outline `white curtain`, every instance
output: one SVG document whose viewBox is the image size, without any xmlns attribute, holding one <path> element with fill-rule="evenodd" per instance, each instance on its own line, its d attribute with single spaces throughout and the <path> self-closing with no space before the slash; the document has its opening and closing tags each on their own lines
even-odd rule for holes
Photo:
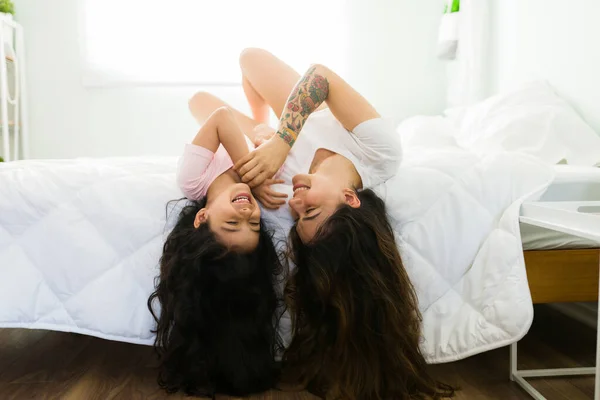
<svg viewBox="0 0 600 400">
<path fill-rule="evenodd" d="M 458 46 L 456 59 L 448 63 L 448 105 L 452 107 L 469 105 L 482 100 L 489 95 L 490 63 L 491 31 L 490 26 L 491 20 L 489 0 L 461 0 L 460 4 L 459 21 Z"/>
<path fill-rule="evenodd" d="M 299 1 L 279 0 L 82 0 L 82 52 L 85 69 L 84 82 L 89 85 L 132 84 L 239 84 L 238 54 L 244 47 L 263 47 L 278 55 L 299 70 L 304 70 L 311 62 L 325 63 L 343 74 L 347 66 L 348 36 L 347 0 L 305 0 Z"/>
</svg>

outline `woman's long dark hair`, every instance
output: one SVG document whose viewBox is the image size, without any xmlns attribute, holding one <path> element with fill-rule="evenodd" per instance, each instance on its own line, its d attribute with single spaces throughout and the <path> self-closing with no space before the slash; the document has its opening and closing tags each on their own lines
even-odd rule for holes
<svg viewBox="0 0 600 400">
<path fill-rule="evenodd" d="M 157 324 L 154 347 L 160 359 L 158 384 L 168 392 L 184 391 L 188 395 L 212 395 L 222 393 L 238 396 L 265 391 L 274 386 L 279 378 L 279 364 L 274 360 L 281 347 L 278 326 L 280 308 L 275 286 L 281 270 L 281 264 L 272 241 L 262 222 L 258 247 L 251 254 L 239 254 L 229 251 L 217 241 L 206 223 L 195 229 L 193 224 L 196 213 L 207 204 L 205 200 L 201 202 L 191 202 L 182 209 L 177 223 L 165 242 L 160 263 L 160 274 L 156 282 L 156 289 L 148 299 L 148 306 Z M 155 299 L 160 303 L 160 313 L 153 309 L 152 304 Z"/>
<path fill-rule="evenodd" d="M 388 399 L 437 399 L 454 396 L 454 389 L 433 379 L 428 372 L 426 362 L 419 348 L 421 333 L 421 318 L 414 289 L 404 268 L 386 212 L 384 203 L 372 190 L 363 190 L 357 193 L 362 205 L 356 209 L 345 205 L 340 208 L 321 226 L 314 239 L 309 244 L 303 244 L 294 227 L 290 233 L 291 258 L 297 263 L 285 289 L 287 304 L 292 316 L 294 337 L 284 356 L 284 380 L 288 383 L 303 385 L 316 394 L 326 398 L 355 400 Z"/>
</svg>

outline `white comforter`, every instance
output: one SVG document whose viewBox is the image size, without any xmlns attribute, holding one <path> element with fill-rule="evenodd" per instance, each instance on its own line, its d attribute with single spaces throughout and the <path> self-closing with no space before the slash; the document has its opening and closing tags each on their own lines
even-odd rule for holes
<svg viewBox="0 0 600 400">
<path fill-rule="evenodd" d="M 181 196 L 175 185 L 176 158 L 131 158 L 60 161 L 24 161 L 0 165 L 0 327 L 25 327 L 77 332 L 113 340 L 151 345 L 153 323 L 145 303 L 152 289 L 166 228 L 165 203 Z M 504 345 L 519 339 L 529 328 L 533 315 L 524 266 L 518 226 L 519 205 L 524 199 L 541 193 L 552 180 L 552 169 L 525 155 L 510 154 L 478 155 L 448 144 L 436 149 L 408 144 L 405 161 L 397 176 L 388 182 L 384 194 L 407 268 L 417 288 L 424 319 L 424 351 L 430 362 L 445 362 Z"/>
<path fill-rule="evenodd" d="M 176 158 L 132 158 L 128 159 L 87 159 L 67 161 L 21 161 L 0 165 L 0 326 L 68 331 L 97 336 L 107 339 L 146 344 L 152 344 L 152 320 L 145 303 L 153 288 L 165 230 L 165 205 L 169 200 L 182 197 L 175 183 Z"/>
<path fill-rule="evenodd" d="M 524 200 L 538 198 L 552 181 L 553 169 L 528 156 L 504 153 L 478 157 L 466 151 L 448 149 L 432 151 L 412 149 L 396 177 L 387 182 L 385 199 L 406 268 L 417 291 L 420 309 L 423 314 L 424 339 L 422 349 L 428 361 L 437 363 L 452 361 L 509 344 L 520 339 L 529 330 L 533 317 L 533 309 L 527 281 L 518 221 L 520 206 Z"/>
</svg>

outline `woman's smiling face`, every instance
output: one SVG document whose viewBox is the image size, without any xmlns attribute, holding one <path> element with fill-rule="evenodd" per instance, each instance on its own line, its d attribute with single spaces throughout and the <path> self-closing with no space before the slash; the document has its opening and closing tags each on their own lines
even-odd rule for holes
<svg viewBox="0 0 600 400">
<path fill-rule="evenodd" d="M 309 243 L 317 232 L 319 228 L 341 205 L 346 204 L 353 206 L 360 205 L 354 190 L 345 187 L 340 183 L 325 175 L 319 174 L 298 174 L 292 179 L 294 193 L 293 198 L 289 200 L 290 210 L 294 219 L 297 223 L 296 228 L 299 236 L 303 243 Z"/>
</svg>

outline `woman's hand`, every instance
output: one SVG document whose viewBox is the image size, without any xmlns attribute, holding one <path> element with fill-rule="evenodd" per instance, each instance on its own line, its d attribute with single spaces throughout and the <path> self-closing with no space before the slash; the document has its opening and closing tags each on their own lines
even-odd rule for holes
<svg viewBox="0 0 600 400">
<path fill-rule="evenodd" d="M 256 187 L 252 190 L 254 195 L 263 205 L 265 207 L 269 209 L 277 209 L 286 203 L 285 198 L 289 197 L 285 194 L 277 192 L 271 189 L 271 185 L 284 183 L 284 180 L 278 180 L 268 179 L 260 185 Z"/>
<path fill-rule="evenodd" d="M 243 182 L 248 184 L 252 188 L 259 186 L 267 179 L 273 177 L 283 164 L 290 150 L 290 146 L 277 135 L 275 135 L 252 152 L 243 157 L 234 165 L 234 169 L 241 178 Z"/>
</svg>

